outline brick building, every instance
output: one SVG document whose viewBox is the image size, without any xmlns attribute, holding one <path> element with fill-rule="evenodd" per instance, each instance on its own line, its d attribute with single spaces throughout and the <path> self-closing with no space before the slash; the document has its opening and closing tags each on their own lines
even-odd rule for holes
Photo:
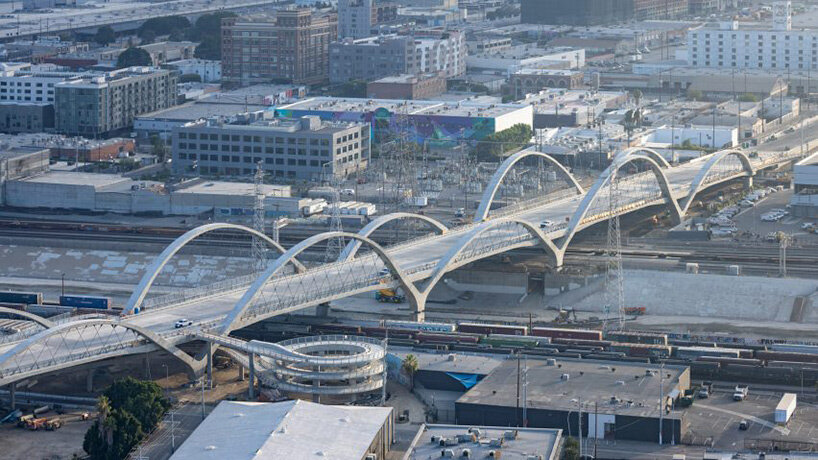
<svg viewBox="0 0 818 460">
<path fill-rule="evenodd" d="M 402 75 L 391 77 L 387 77 L 371 82 L 367 83 L 367 97 L 378 99 L 427 99 L 436 97 L 445 92 L 447 87 L 446 79 L 438 74 L 424 74 L 420 75 Z"/>
<path fill-rule="evenodd" d="M 303 84 L 319 84 L 328 79 L 329 45 L 337 36 L 337 17 L 334 13 L 320 16 L 313 14 L 309 8 L 297 8 L 278 11 L 273 21 L 260 21 L 238 18 L 224 18 L 222 24 L 222 82 L 228 86 L 243 86 L 274 81 L 284 81 Z"/>
</svg>

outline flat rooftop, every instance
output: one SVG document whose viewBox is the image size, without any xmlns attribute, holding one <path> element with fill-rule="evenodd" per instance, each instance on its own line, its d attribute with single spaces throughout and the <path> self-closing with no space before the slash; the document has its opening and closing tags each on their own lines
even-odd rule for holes
<svg viewBox="0 0 818 460">
<path fill-rule="evenodd" d="M 53 171 L 23 179 L 21 179 L 27 182 L 50 184 L 79 185 L 92 186 L 97 189 L 117 185 L 124 182 L 133 183 L 132 179 L 113 174 L 100 174 L 77 172 Z"/>
<path fill-rule="evenodd" d="M 51 155 L 48 149 L 43 147 L 29 146 L 14 146 L 0 150 L 0 159 L 11 159 L 35 153 L 43 152 L 43 153 L 47 159 Z"/>
<path fill-rule="evenodd" d="M 418 360 L 419 370 L 445 372 L 451 372 L 487 375 L 503 363 L 504 359 L 497 355 L 477 355 L 453 354 L 454 358 L 452 361 L 449 354 L 431 353 L 415 351 L 392 350 L 389 352 L 399 357 L 402 360 L 408 354 L 413 354 Z"/>
<path fill-rule="evenodd" d="M 449 447 L 442 447 L 437 443 L 431 443 L 432 436 L 441 436 L 447 438 L 453 438 L 460 434 L 466 434 L 471 427 L 459 425 L 423 425 L 422 432 L 410 449 L 410 458 L 417 459 L 440 458 L 442 449 L 448 448 L 453 449 L 456 458 L 462 458 L 462 451 L 465 447 L 471 450 L 471 458 L 480 459 L 489 458 L 489 452 L 495 450 L 502 451 L 502 460 L 528 460 L 530 455 L 540 455 L 545 459 L 557 458 L 563 430 L 555 429 L 521 428 L 513 428 L 517 433 L 516 439 L 505 439 L 502 448 L 493 447 L 489 446 L 489 440 L 503 437 L 505 432 L 513 429 L 506 427 L 480 427 L 480 438 L 477 443 L 467 442 Z"/>
<path fill-rule="evenodd" d="M 658 416 L 658 404 L 660 397 L 660 385 L 659 366 L 625 362 L 586 360 L 556 359 L 555 365 L 549 365 L 549 360 L 527 358 L 528 407 L 535 409 L 574 410 L 577 406 L 577 401 L 581 399 L 583 403 L 597 403 L 599 412 L 647 417 Z M 517 360 L 508 360 L 499 366 L 458 400 L 456 404 L 471 404 L 510 407 L 516 406 L 517 370 Z M 687 370 L 686 366 L 665 365 L 663 370 L 665 395 L 678 384 L 679 377 Z M 646 370 L 656 370 L 655 375 L 646 375 Z M 611 401 L 615 396 L 616 402 Z"/>
<path fill-rule="evenodd" d="M 254 183 L 214 181 L 205 181 L 199 183 L 181 187 L 174 190 L 174 193 L 186 193 L 222 195 L 238 195 L 255 196 L 255 188 Z M 291 192 L 291 187 L 288 185 L 276 185 L 264 184 L 261 186 L 263 195 L 270 197 L 289 197 Z"/>
<path fill-rule="evenodd" d="M 186 103 L 182 105 L 141 115 L 135 118 L 145 120 L 152 120 L 175 121 L 183 122 L 196 120 L 202 118 L 225 116 L 231 116 L 241 113 L 267 109 L 269 105 L 251 104 L 245 104 L 237 101 L 234 103 L 230 102 L 224 103 L 218 99 L 206 98 L 205 100 Z"/>
<path fill-rule="evenodd" d="M 222 401 L 196 429 L 172 456 L 170 460 L 190 460 L 213 459 L 223 460 L 323 458 L 337 460 L 361 460 L 391 413 L 393 408 L 375 407 L 332 406 L 297 400 L 273 403 Z"/>
<path fill-rule="evenodd" d="M 373 112 L 378 109 L 385 109 L 392 113 L 403 112 L 409 115 L 465 116 L 495 117 L 522 110 L 527 106 L 520 104 L 487 104 L 461 101 L 457 102 L 452 102 L 421 100 L 413 100 L 412 101 L 385 99 L 349 98 L 315 97 L 278 107 L 279 110 L 291 110 L 364 113 Z"/>
</svg>

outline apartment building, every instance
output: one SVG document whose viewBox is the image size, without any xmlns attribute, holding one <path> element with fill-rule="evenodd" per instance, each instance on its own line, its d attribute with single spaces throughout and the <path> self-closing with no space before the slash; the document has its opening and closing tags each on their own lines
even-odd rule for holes
<svg viewBox="0 0 818 460">
<path fill-rule="evenodd" d="M 259 111 L 232 117 L 221 117 L 195 121 L 174 128 L 172 138 L 173 168 L 179 174 L 195 172 L 202 175 L 248 176 L 254 174 L 259 162 L 266 173 L 275 177 L 303 180 L 317 180 L 330 173 L 343 176 L 365 168 L 370 156 L 370 127 L 368 123 L 322 121 L 318 116 L 306 116 L 299 118 L 269 118 L 269 112 Z"/>
<path fill-rule="evenodd" d="M 338 23 L 336 14 L 316 15 L 308 8 L 295 8 L 278 11 L 272 21 L 235 18 L 224 18 L 222 24 L 222 83 L 228 86 L 243 86 L 274 81 L 285 81 L 301 84 L 319 84 L 327 80 L 329 73 L 328 65 L 330 44 L 337 36 Z"/>
<path fill-rule="evenodd" d="M 397 4 L 389 2 L 376 2 L 373 0 L 338 0 L 338 39 L 349 38 L 362 38 L 371 36 L 373 27 L 385 23 L 397 20 Z"/>
<path fill-rule="evenodd" d="M 330 82 L 335 83 L 343 83 L 353 79 L 370 80 L 402 74 L 439 73 L 448 78 L 461 75 L 466 71 L 466 46 L 463 33 L 455 31 L 441 32 L 431 31 L 412 35 L 385 35 L 355 40 L 347 39 L 330 45 Z"/>
<path fill-rule="evenodd" d="M 89 76 L 55 84 L 55 117 L 56 131 L 67 135 L 83 135 L 87 137 L 97 137 L 107 135 L 130 128 L 136 116 L 173 106 L 177 103 L 177 71 L 148 67 L 131 67 L 99 75 Z"/>
<path fill-rule="evenodd" d="M 688 31 L 688 43 L 687 47 L 688 63 L 695 67 L 703 67 L 733 69 L 757 69 L 785 73 L 791 71 L 818 69 L 818 32 L 809 29 L 791 30 L 791 9 L 790 2 L 780 2 L 774 5 L 772 28 L 758 29 L 740 29 L 737 22 L 731 21 Z"/>
</svg>

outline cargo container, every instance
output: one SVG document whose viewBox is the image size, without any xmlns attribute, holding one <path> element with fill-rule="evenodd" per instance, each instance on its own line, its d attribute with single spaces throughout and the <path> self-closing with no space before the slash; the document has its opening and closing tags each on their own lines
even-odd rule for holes
<svg viewBox="0 0 818 460">
<path fill-rule="evenodd" d="M 818 355 L 805 353 L 784 352 L 759 350 L 755 352 L 756 358 L 766 361 L 785 361 L 797 363 L 818 363 Z"/>
<path fill-rule="evenodd" d="M 658 345 L 668 345 L 668 338 L 666 334 L 647 332 L 623 331 L 613 331 L 606 333 L 606 339 L 614 342 L 625 343 L 649 344 Z"/>
<path fill-rule="evenodd" d="M 777 405 L 775 411 L 775 422 L 778 424 L 787 424 L 797 407 L 797 395 L 794 393 L 785 393 Z"/>
<path fill-rule="evenodd" d="M 502 334 L 490 334 L 480 340 L 480 344 L 495 347 L 522 348 L 537 347 L 542 343 L 540 342 L 549 343 L 549 338 L 539 338 L 528 336 L 522 336 Z"/>
<path fill-rule="evenodd" d="M 562 328 L 532 327 L 530 335 L 554 338 L 566 338 L 602 341 L 602 332 L 596 330 L 578 329 Z"/>
<path fill-rule="evenodd" d="M 484 334 L 501 334 L 522 336 L 527 335 L 528 326 L 495 324 L 469 323 L 459 323 L 457 327 L 458 332 Z"/>
<path fill-rule="evenodd" d="M 550 339 L 552 344 L 569 345 L 573 345 L 593 347 L 606 348 L 610 346 L 612 342 L 603 340 L 591 340 L 568 338 L 561 338 L 557 337 L 557 338 Z"/>
<path fill-rule="evenodd" d="M 39 292 L 4 291 L 0 291 L 0 302 L 16 303 L 21 304 L 43 304 L 43 294 Z"/>
<path fill-rule="evenodd" d="M 401 321 L 393 320 L 385 320 L 383 326 L 389 329 L 406 330 L 420 331 L 437 332 L 455 332 L 456 328 L 454 324 L 446 323 L 424 322 Z"/>
<path fill-rule="evenodd" d="M 768 346 L 769 350 L 775 351 L 788 352 L 811 354 L 818 354 L 818 345 L 787 344 L 773 344 Z"/>
<path fill-rule="evenodd" d="M 704 347 L 700 346 L 691 346 L 687 347 L 681 346 L 675 348 L 674 356 L 683 359 L 695 359 L 703 356 L 740 358 L 740 350 L 736 349 L 728 348 Z"/>
<path fill-rule="evenodd" d="M 425 332 L 418 332 L 415 337 L 420 343 L 438 343 L 443 344 L 466 343 L 475 344 L 479 343 L 480 338 L 478 336 L 461 334 L 449 334 Z"/>
<path fill-rule="evenodd" d="M 712 362 L 718 363 L 724 367 L 732 365 L 760 366 L 762 366 L 763 362 L 757 359 L 739 358 L 724 357 L 712 356 L 701 356 L 696 359 L 697 361 Z"/>
<path fill-rule="evenodd" d="M 112 304 L 110 298 L 95 296 L 69 295 L 67 296 L 64 295 L 59 297 L 59 302 L 61 306 L 67 306 L 81 308 L 106 309 L 110 309 Z"/>
<path fill-rule="evenodd" d="M 611 352 L 625 352 L 628 356 L 639 357 L 649 357 L 666 358 L 671 355 L 671 347 L 664 345 L 629 343 L 612 343 L 609 348 Z"/>
</svg>

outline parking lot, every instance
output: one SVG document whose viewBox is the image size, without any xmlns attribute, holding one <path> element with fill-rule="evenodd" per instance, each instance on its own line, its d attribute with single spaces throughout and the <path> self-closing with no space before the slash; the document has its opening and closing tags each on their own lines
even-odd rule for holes
<svg viewBox="0 0 818 460">
<path fill-rule="evenodd" d="M 777 220 L 765 220 L 765 216 L 773 215 L 776 210 L 788 211 L 787 206 L 792 195 L 792 190 L 784 190 L 770 193 L 755 202 L 753 206 L 747 207 L 734 205 L 740 210 L 736 215 L 725 214 L 729 218 L 722 221 L 726 224 L 718 225 L 713 225 L 715 221 L 710 221 L 714 238 L 738 238 L 746 240 L 764 240 L 767 236 L 776 232 L 783 232 L 791 236 L 796 244 L 800 240 L 805 242 L 818 243 L 818 234 L 810 233 L 801 226 L 808 222 L 818 224 L 814 219 L 793 217 L 789 213 Z M 721 229 L 734 225 L 734 232 L 728 233 Z M 716 219 L 715 213 L 711 218 Z"/>
<path fill-rule="evenodd" d="M 717 390 L 708 399 L 696 399 L 693 405 L 685 410 L 685 416 L 689 426 L 689 437 L 685 442 L 694 445 L 710 445 L 715 448 L 740 450 L 744 448 L 746 440 L 771 439 L 792 442 L 816 442 L 818 438 L 818 408 L 814 405 L 799 400 L 797 409 L 786 426 L 780 426 L 774 423 L 774 410 L 781 397 L 781 393 L 753 391 L 752 386 L 746 400 L 739 402 L 733 400 L 731 391 Z M 739 430 L 739 423 L 745 419 L 748 423 L 748 430 Z"/>
</svg>

